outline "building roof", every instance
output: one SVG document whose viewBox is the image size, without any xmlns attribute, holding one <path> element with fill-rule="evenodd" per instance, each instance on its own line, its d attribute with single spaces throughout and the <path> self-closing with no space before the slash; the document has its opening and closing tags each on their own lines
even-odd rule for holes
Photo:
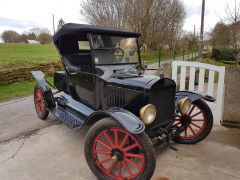
<svg viewBox="0 0 240 180">
<path fill-rule="evenodd" d="M 30 44 L 39 44 L 41 42 L 34 40 L 28 40 L 26 41 Z"/>
</svg>

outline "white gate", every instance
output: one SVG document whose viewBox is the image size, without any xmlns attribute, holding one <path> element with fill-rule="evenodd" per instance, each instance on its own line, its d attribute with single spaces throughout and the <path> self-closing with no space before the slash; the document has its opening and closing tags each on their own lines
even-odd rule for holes
<svg viewBox="0 0 240 180">
<path fill-rule="evenodd" d="M 224 88 L 225 67 L 218 66 L 202 63 L 197 62 L 181 61 L 173 61 L 172 64 L 172 79 L 176 82 L 177 86 L 179 89 L 177 90 L 185 90 L 196 91 L 201 93 L 205 93 L 213 97 L 217 100 L 213 103 L 209 102 L 207 102 L 209 105 L 213 113 L 214 119 L 214 123 L 216 124 L 220 124 L 222 119 L 223 102 Z M 180 75 L 180 77 L 177 76 Z"/>
</svg>

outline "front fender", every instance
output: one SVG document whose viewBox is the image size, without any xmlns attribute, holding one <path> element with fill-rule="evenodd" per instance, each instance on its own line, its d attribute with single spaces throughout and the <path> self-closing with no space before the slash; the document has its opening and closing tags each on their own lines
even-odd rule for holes
<svg viewBox="0 0 240 180">
<path fill-rule="evenodd" d="M 111 107 L 106 109 L 94 112 L 87 120 L 87 122 L 90 122 L 94 120 L 99 120 L 105 117 L 110 117 L 114 120 L 118 121 L 125 129 L 131 133 L 135 134 L 139 134 L 143 132 L 145 129 L 145 124 L 136 116 L 132 113 L 124 109 L 115 107 Z"/>
<path fill-rule="evenodd" d="M 44 78 L 45 76 L 42 71 L 31 71 L 31 72 L 33 76 L 34 77 L 41 88 L 43 92 L 45 92 L 49 91 L 50 88 L 49 87 L 45 79 Z"/>
<path fill-rule="evenodd" d="M 199 99 L 203 99 L 207 101 L 214 102 L 215 100 L 214 98 L 210 96 L 205 94 L 192 91 L 178 91 L 177 93 L 176 91 L 175 100 L 175 105 L 177 108 L 177 104 L 179 100 L 185 97 L 189 97 L 191 100 L 193 102 Z"/>
<path fill-rule="evenodd" d="M 46 105 L 48 108 L 56 106 L 55 105 L 55 103 L 51 88 L 48 85 L 48 84 L 44 78 L 45 76 L 42 71 L 31 71 L 32 74 L 36 80 L 38 84 L 42 90 L 45 102 L 46 102 Z"/>
</svg>

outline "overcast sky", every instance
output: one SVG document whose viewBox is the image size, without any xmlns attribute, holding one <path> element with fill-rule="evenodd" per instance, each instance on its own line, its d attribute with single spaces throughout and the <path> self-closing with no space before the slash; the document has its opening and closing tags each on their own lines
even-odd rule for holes
<svg viewBox="0 0 240 180">
<path fill-rule="evenodd" d="M 55 14 L 55 19 L 56 25 L 58 20 L 62 17 L 65 22 L 84 23 L 84 19 L 80 14 L 80 0 L 16 0 L 2 0 L 0 4 L 0 34 L 4 30 L 11 29 L 21 33 L 30 29 L 34 27 L 46 27 L 52 31 L 52 15 Z M 234 0 L 206 0 L 205 30 L 208 31 L 224 16 L 225 8 L 228 3 L 232 8 L 234 4 Z M 188 31 L 192 31 L 195 24 L 196 26 L 196 31 L 199 31 L 200 23 L 201 0 L 182 0 L 184 4 L 187 13 L 184 25 L 184 29 Z M 236 0 L 239 2 L 240 0 Z"/>
</svg>

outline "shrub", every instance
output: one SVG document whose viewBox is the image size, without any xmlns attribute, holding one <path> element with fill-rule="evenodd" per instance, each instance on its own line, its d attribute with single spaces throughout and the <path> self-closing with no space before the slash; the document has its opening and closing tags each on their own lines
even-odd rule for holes
<svg viewBox="0 0 240 180">
<path fill-rule="evenodd" d="M 212 51 L 212 58 L 216 59 L 217 60 L 233 61 L 235 61 L 235 57 L 236 55 L 239 51 L 239 49 L 224 48 L 224 49 L 217 48 L 213 48 Z"/>
</svg>

